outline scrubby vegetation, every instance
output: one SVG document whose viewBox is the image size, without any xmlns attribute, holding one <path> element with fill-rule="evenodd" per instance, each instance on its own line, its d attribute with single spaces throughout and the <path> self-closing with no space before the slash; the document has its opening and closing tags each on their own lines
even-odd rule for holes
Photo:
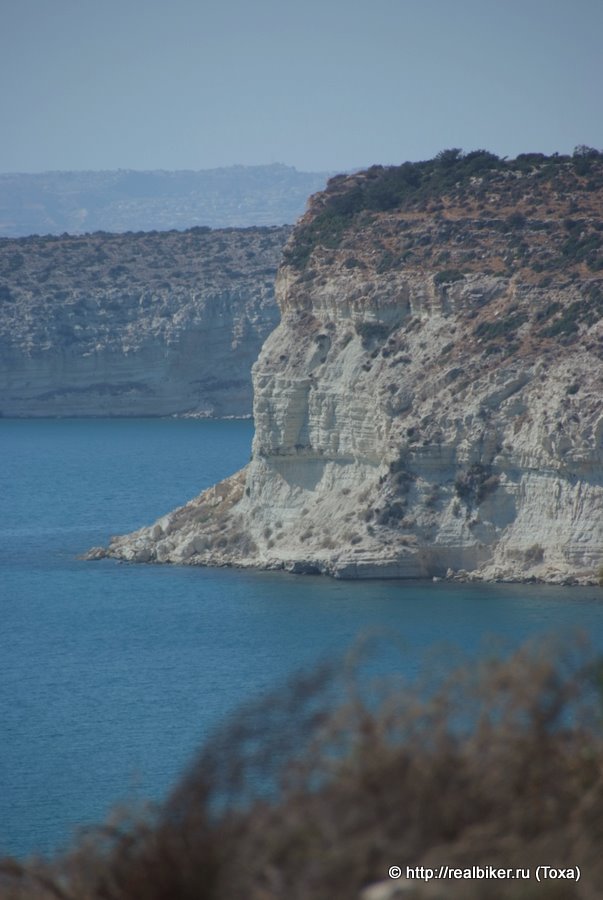
<svg viewBox="0 0 603 900">
<path fill-rule="evenodd" d="M 112 234 L 100 232 L 85 235 L 37 236 L 15 239 L 0 238 L 0 337 L 10 347 L 22 345 L 26 353 L 43 351 L 53 344 L 69 348 L 79 355 L 96 353 L 99 346 L 122 338 L 127 327 L 135 334 L 123 339 L 131 348 L 149 328 L 164 333 L 174 320 L 179 321 L 185 311 L 200 308 L 209 294 L 216 297 L 227 292 L 242 299 L 251 296 L 270 298 L 283 245 L 291 230 L 285 226 L 214 230 L 198 227 L 183 231 Z"/>
<path fill-rule="evenodd" d="M 444 218 L 450 205 L 468 210 L 469 206 L 478 205 L 484 218 L 483 226 L 514 234 L 515 253 L 519 258 L 530 248 L 522 247 L 522 232 L 526 226 L 546 231 L 547 223 L 534 214 L 534 210 L 513 207 L 513 200 L 520 204 L 526 193 L 560 197 L 571 196 L 572 202 L 569 209 L 579 209 L 578 198 L 600 190 L 603 186 L 603 152 L 592 148 L 577 147 L 572 155 L 525 153 L 512 160 L 501 158 L 483 149 L 465 153 L 457 148 L 442 151 L 434 159 L 388 167 L 376 165 L 357 175 L 334 177 L 302 223 L 285 254 L 286 261 L 295 268 L 304 269 L 315 247 L 335 248 L 340 246 L 348 229 L 353 225 L 366 225 L 373 217 L 395 210 L 411 213 L 430 213 L 435 220 Z M 592 271 L 603 269 L 603 233 L 583 217 L 576 216 L 569 221 L 558 259 L 551 259 L 544 267 L 560 268 L 568 263 L 585 262 Z M 409 245 L 400 260 L 412 258 L 416 251 Z M 512 207 L 498 218 L 493 218 L 509 201 Z M 462 276 L 462 272 L 452 269 L 442 273 L 442 278 L 454 271 L 454 278 Z M 397 257 L 388 250 L 386 258 L 393 262 Z M 426 240 L 421 253 L 431 241 Z"/>
<path fill-rule="evenodd" d="M 576 332 L 581 323 L 591 325 L 603 316 L 603 283 L 592 282 L 585 289 L 586 296 L 581 300 L 574 302 L 561 311 L 560 315 L 556 317 L 552 324 L 542 330 L 542 335 L 546 337 L 553 337 L 559 335 L 569 335 Z M 559 312 L 561 307 L 553 308 L 553 312 Z"/>
<path fill-rule="evenodd" d="M 505 317 L 492 321 L 483 321 L 475 328 L 474 333 L 476 337 L 489 341 L 501 337 L 509 338 L 514 336 L 515 330 L 527 321 L 528 317 L 526 311 L 509 312 Z"/>
<path fill-rule="evenodd" d="M 603 813 L 603 736 L 601 726 L 602 664 L 576 642 L 570 646 L 526 646 L 504 659 L 485 653 L 481 661 L 442 675 L 435 655 L 426 678 L 369 688 L 358 667 L 345 667 L 338 677 L 326 669 L 291 683 L 288 688 L 244 710 L 207 745 L 163 806 L 143 816 L 123 818 L 87 835 L 68 855 L 50 862 L 24 865 L 10 859 L 1 865 L 0 894 L 5 900 L 269 900 L 355 900 L 366 885 L 387 879 L 389 865 L 487 865 L 530 868 L 530 880 L 445 882 L 438 896 L 468 900 L 503 898 L 597 898 L 603 880 L 601 849 Z M 580 867 L 580 881 L 536 883 L 535 866 Z M 418 881 L 405 897 L 433 897 L 430 887 Z"/>
<path fill-rule="evenodd" d="M 449 269 L 438 272 L 434 277 L 434 282 L 436 285 L 453 283 L 456 281 L 462 280 L 464 276 L 459 270 L 453 269 Z"/>
<path fill-rule="evenodd" d="M 16 239 L 0 238 L 0 301 L 10 302 L 32 298 L 43 298 L 46 303 L 58 302 L 75 307 L 93 291 L 118 288 L 140 296 L 144 290 L 172 291 L 197 285 L 202 280 L 214 282 L 220 286 L 234 279 L 244 281 L 265 273 L 273 277 L 278 264 L 282 245 L 291 230 L 287 227 L 265 227 L 213 230 L 206 227 L 196 227 L 186 231 L 119 233 L 97 232 L 85 235 L 35 236 Z"/>
<path fill-rule="evenodd" d="M 466 470 L 459 472 L 455 481 L 455 490 L 458 497 L 462 499 L 470 506 L 479 505 L 488 495 L 497 489 L 499 482 L 498 476 L 492 474 L 490 466 L 485 466 L 479 463 L 474 463 Z"/>
</svg>

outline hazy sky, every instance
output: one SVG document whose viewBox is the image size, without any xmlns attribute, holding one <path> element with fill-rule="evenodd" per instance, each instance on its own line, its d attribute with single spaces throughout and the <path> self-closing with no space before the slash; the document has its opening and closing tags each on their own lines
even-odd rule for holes
<svg viewBox="0 0 603 900">
<path fill-rule="evenodd" d="M 523 151 L 570 152 L 577 143 L 603 148 L 603 0 L 303 0 L 2 0 L 0 23 L 0 172 L 82 169 L 196 169 L 235 164 L 287 163 L 303 170 L 334 170 L 428 158 L 445 147 L 485 148 L 509 157 Z"/>
</svg>

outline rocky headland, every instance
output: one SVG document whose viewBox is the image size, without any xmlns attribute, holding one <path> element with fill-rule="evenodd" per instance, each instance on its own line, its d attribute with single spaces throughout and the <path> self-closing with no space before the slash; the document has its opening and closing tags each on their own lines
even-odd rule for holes
<svg viewBox="0 0 603 900">
<path fill-rule="evenodd" d="M 252 405 L 251 367 L 264 340 L 278 322 L 279 313 L 274 294 L 275 275 L 290 226 L 214 230 L 199 227 L 184 231 L 50 236 L 0 240 L 0 414 L 7 417 L 192 415 L 221 417 L 251 415 Z"/>
<path fill-rule="evenodd" d="M 580 147 L 572 157 L 525 154 L 511 161 L 484 152 L 444 151 L 434 160 L 336 177 L 312 202 L 289 240 L 275 285 L 282 320 L 267 339 L 253 371 L 255 431 L 252 459 L 247 467 L 159 521 L 89 554 L 135 561 L 252 566 L 353 577 L 468 577 L 477 579 L 593 583 L 600 577 L 603 549 L 603 154 Z"/>
</svg>

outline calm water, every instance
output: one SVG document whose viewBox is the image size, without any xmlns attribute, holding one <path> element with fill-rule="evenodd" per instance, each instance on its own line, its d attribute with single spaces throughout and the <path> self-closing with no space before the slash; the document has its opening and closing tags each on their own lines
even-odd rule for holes
<svg viewBox="0 0 603 900">
<path fill-rule="evenodd" d="M 48 852 L 65 845 L 76 825 L 99 821 L 117 801 L 142 797 L 160 798 L 210 729 L 243 700 L 277 684 L 283 676 L 322 657 L 343 652 L 361 632 L 385 628 L 400 636 L 404 651 L 395 658 L 411 672 L 418 666 L 422 651 L 434 644 L 453 644 L 474 655 L 492 634 L 509 647 L 532 635 L 583 628 L 603 650 L 603 595 L 598 590 L 389 582 L 354 583 L 263 573 L 81 562 L 76 555 L 109 536 L 149 522 L 244 464 L 249 459 L 252 423 L 163 420 L 45 421 L 0 421 L 0 853 Z"/>
</svg>

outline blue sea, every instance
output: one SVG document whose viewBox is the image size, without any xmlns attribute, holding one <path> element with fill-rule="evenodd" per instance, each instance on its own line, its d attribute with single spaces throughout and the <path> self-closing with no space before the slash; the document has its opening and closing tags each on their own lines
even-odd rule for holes
<svg viewBox="0 0 603 900">
<path fill-rule="evenodd" d="M 129 531 L 148 523 L 244 465 L 249 459 L 252 435 L 251 421 L 143 420 L 88 420 L 0 421 L 0 854 L 50 853 L 66 846 L 78 826 L 101 822 L 116 803 L 162 798 L 209 732 L 243 702 L 277 686 L 289 673 L 344 653 L 360 635 L 375 632 L 394 636 L 381 652 L 387 655 L 395 644 L 396 663 L 412 675 L 429 647 L 440 647 L 431 657 L 445 667 L 454 647 L 471 656 L 484 652 L 493 638 L 509 649 L 529 637 L 582 630 L 603 651 L 603 593 L 599 589 L 498 585 L 458 585 L 391 581 L 353 582 L 235 570 L 126 565 L 111 561 L 83 562 L 77 556 L 91 546 L 106 543 L 111 534 Z"/>
</svg>

